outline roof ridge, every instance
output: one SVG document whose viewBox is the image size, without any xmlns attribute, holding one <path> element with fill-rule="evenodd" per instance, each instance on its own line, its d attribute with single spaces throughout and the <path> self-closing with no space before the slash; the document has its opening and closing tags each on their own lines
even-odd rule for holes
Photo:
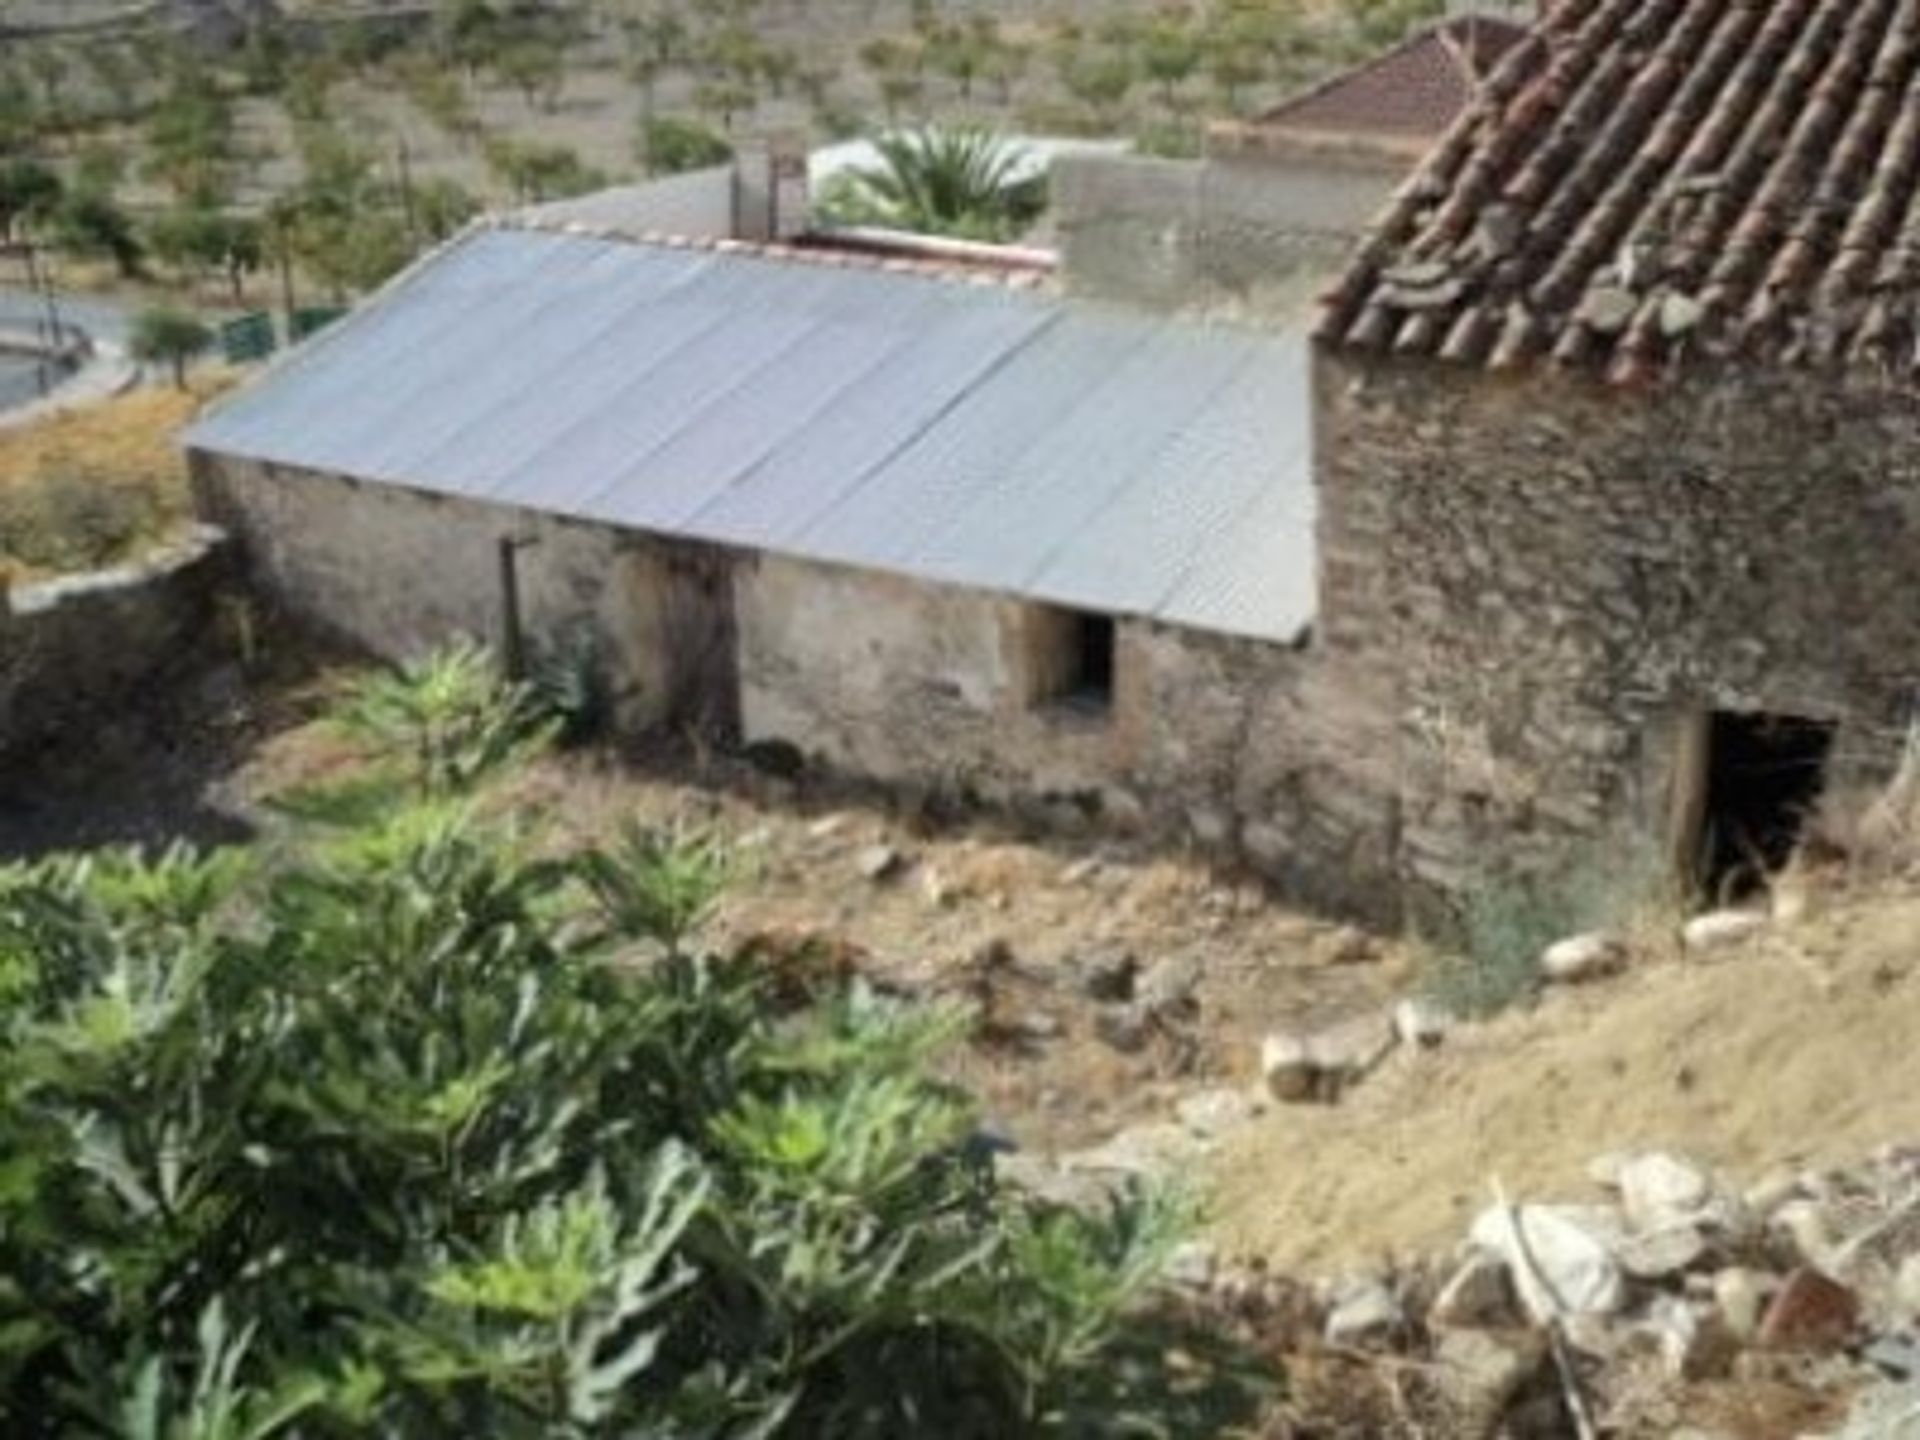
<svg viewBox="0 0 1920 1440">
<path fill-rule="evenodd" d="M 1493 16 L 1446 16 L 1417 27 L 1398 41 L 1279 100 L 1254 116 L 1249 123 L 1255 127 L 1285 124 L 1290 113 L 1386 67 L 1430 42 L 1439 44 L 1458 70 L 1470 90 L 1477 90 L 1485 77 L 1468 64 L 1466 54 L 1453 35 L 1458 29 L 1484 27 L 1496 34 L 1506 34 L 1514 44 L 1528 32 L 1526 26 Z"/>
<path fill-rule="evenodd" d="M 867 271 L 985 288 L 1030 291 L 1048 289 L 1049 273 L 1034 268 L 970 265 L 960 261 L 900 256 L 779 241 L 757 241 L 595 225 L 575 220 L 544 220 L 523 212 L 493 215 L 480 222 L 487 229 L 561 235 L 678 251 L 692 251 L 824 268 Z"/>
</svg>

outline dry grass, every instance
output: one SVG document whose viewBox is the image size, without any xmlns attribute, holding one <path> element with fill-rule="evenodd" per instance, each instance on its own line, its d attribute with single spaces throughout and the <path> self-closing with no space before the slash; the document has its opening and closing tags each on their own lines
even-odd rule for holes
<svg viewBox="0 0 1920 1440">
<path fill-rule="evenodd" d="M 168 534 L 188 516 L 189 502 L 184 462 L 174 437 L 204 402 L 231 383 L 225 376 L 210 376 L 188 393 L 169 389 L 140 390 L 100 404 L 52 416 L 41 422 L 0 432 L 0 577 L 17 583 L 69 571 L 117 563 Z"/>
</svg>

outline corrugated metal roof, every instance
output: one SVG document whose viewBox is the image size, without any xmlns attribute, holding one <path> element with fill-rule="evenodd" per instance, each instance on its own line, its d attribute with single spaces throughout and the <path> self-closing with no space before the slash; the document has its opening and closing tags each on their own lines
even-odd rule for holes
<svg viewBox="0 0 1920 1440">
<path fill-rule="evenodd" d="M 1311 619 L 1315 596 L 1307 349 L 1300 339 L 1090 308 L 1028 293 L 847 268 L 528 231 L 492 230 L 469 236 L 192 427 L 190 447 L 753 549 L 857 566 L 1224 633 L 1291 641 Z"/>
</svg>

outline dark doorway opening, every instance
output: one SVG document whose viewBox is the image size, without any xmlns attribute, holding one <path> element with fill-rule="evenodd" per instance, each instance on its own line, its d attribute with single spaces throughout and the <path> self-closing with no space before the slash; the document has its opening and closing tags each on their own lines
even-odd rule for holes
<svg viewBox="0 0 1920 1440">
<path fill-rule="evenodd" d="M 1770 874 L 1787 865 L 1803 835 L 1807 819 L 1821 795 L 1836 728 L 1832 723 L 1796 717 L 1759 713 L 1716 712 L 1711 716 L 1703 852 L 1703 876 L 1712 895 L 1733 899 L 1760 888 Z"/>
</svg>

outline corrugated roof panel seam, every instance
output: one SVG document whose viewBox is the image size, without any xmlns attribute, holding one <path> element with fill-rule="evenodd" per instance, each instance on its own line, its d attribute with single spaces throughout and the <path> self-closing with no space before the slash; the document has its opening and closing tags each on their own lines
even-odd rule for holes
<svg viewBox="0 0 1920 1440">
<path fill-rule="evenodd" d="M 1290 641 L 1311 621 L 1315 586 L 1308 354 L 1302 339 L 1099 309 L 1024 292 L 584 237 L 495 229 L 457 243 L 189 429 L 188 446 L 561 515 L 1230 634 Z"/>
</svg>

